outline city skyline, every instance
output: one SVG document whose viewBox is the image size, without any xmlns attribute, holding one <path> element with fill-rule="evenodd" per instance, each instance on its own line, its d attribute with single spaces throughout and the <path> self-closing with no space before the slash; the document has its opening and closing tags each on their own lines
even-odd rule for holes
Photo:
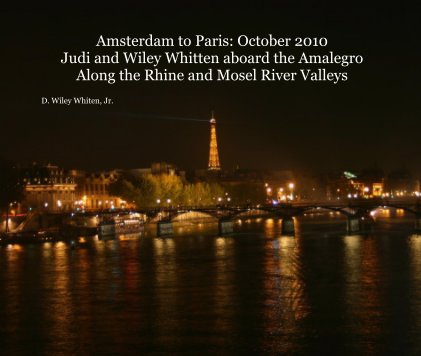
<svg viewBox="0 0 421 356">
<path fill-rule="evenodd" d="M 421 138 L 419 10 L 405 2 L 359 4 L 326 0 L 265 0 L 233 2 L 214 0 L 188 0 L 143 2 L 130 0 L 106 4 L 65 2 L 4 5 L 0 11 L 2 55 L 0 142 L 0 354 L 90 355 L 187 354 L 314 355 L 383 354 L 421 355 L 421 162 Z"/>
</svg>

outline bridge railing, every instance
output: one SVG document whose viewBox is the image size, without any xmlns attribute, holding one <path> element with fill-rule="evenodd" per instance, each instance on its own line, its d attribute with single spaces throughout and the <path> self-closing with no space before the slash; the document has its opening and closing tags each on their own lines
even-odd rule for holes
<svg viewBox="0 0 421 356">
<path fill-rule="evenodd" d="M 333 208 L 344 208 L 348 207 L 353 208 L 377 207 L 386 206 L 392 207 L 407 206 L 421 206 L 421 200 L 419 197 L 400 199 L 392 198 L 378 198 L 362 199 L 348 198 L 337 200 L 304 200 L 273 204 L 246 204 L 242 205 L 226 204 L 221 204 L 202 206 L 197 206 L 193 205 L 187 206 L 176 205 L 165 207 L 145 207 L 137 209 L 103 209 L 67 212 L 61 214 L 88 215 L 102 215 L 109 214 L 113 215 L 130 213 L 151 214 L 162 212 L 169 213 L 194 211 L 203 212 L 228 211 L 238 212 L 243 211 L 256 209 L 273 210 L 293 208 Z"/>
</svg>

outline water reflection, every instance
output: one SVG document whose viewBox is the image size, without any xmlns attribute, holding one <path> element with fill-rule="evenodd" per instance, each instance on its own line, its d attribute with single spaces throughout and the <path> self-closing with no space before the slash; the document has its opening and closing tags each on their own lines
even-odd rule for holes
<svg viewBox="0 0 421 356">
<path fill-rule="evenodd" d="M 104 241 L 93 238 L 80 239 L 74 250 L 65 242 L 23 246 L 11 245 L 0 249 L 0 340 L 1 354 L 136 354 L 140 353 L 249 354 L 345 354 L 420 354 L 421 300 L 421 237 L 388 223 L 381 226 L 369 236 L 344 236 L 345 222 L 335 214 L 323 217 L 309 215 L 295 220 L 295 237 L 281 235 L 281 223 L 279 219 L 244 220 L 235 226 L 236 233 L 229 236 L 215 236 L 216 224 L 183 227 L 175 237 L 157 238 L 149 231 L 141 235 L 119 236 L 114 240 Z"/>
<path fill-rule="evenodd" d="M 159 262 L 155 263 L 155 269 L 154 273 L 155 281 L 154 280 L 155 295 L 157 306 L 157 311 L 161 317 L 157 319 L 155 327 L 164 335 L 170 335 L 178 332 L 178 328 L 174 323 L 177 319 L 176 310 L 175 306 L 177 301 L 177 269 L 175 249 L 175 244 L 173 238 L 156 238 L 154 241 L 154 259 Z"/>
<path fill-rule="evenodd" d="M 18 280 L 21 278 L 22 262 L 22 255 L 24 251 L 21 246 L 15 245 L 8 245 L 6 248 L 0 249 L 0 271 L 1 275 L 0 282 L 0 319 L 2 322 L 0 323 L 0 339 L 2 349 L 12 349 L 15 345 L 19 344 L 19 337 L 16 332 L 19 328 L 20 312 L 20 304 L 21 286 Z M 8 337 L 3 339 L 1 335 L 7 335 Z"/>
<path fill-rule="evenodd" d="M 70 331 L 75 324 L 74 318 L 75 314 L 72 301 L 70 287 L 70 270 L 67 249 L 64 243 L 58 243 L 53 246 L 49 245 L 43 246 L 43 254 L 41 269 L 41 292 L 43 295 L 43 304 L 38 307 L 46 309 L 45 315 L 46 319 L 45 321 L 49 326 L 47 330 L 46 338 L 56 340 L 47 351 L 56 354 L 61 352 L 70 353 L 75 352 L 75 334 Z"/>
<path fill-rule="evenodd" d="M 421 327 L 421 235 L 419 234 L 417 235 L 411 235 L 409 238 L 410 255 L 411 271 L 411 295 L 410 299 L 411 303 L 410 308 L 412 316 L 411 319 L 411 324 L 410 328 L 413 333 L 418 333 Z"/>
<path fill-rule="evenodd" d="M 354 339 L 359 340 L 353 344 L 358 349 L 363 349 L 370 354 L 385 354 L 387 350 L 411 355 L 414 351 L 414 345 L 409 344 L 402 336 L 403 334 L 410 335 L 416 331 L 412 329 L 414 314 L 418 307 L 411 309 L 412 302 L 418 300 L 419 294 L 416 285 L 408 275 L 410 267 L 410 257 L 420 256 L 421 248 L 413 236 L 408 239 L 404 236 L 371 236 L 350 236 L 345 238 L 346 260 L 347 269 L 345 274 L 347 291 L 346 303 L 350 329 L 354 332 Z M 418 269 L 416 258 L 411 261 L 412 269 Z M 421 315 L 419 307 L 417 321 Z"/>
<path fill-rule="evenodd" d="M 359 347 L 364 347 L 367 352 L 371 354 L 376 351 L 378 352 L 379 338 L 384 323 L 380 310 L 385 307 L 382 306 L 381 289 L 382 280 L 380 275 L 379 254 L 377 243 L 374 238 L 358 236 L 347 236 L 344 238 L 346 255 L 345 258 L 346 270 L 344 276 L 346 279 L 346 306 L 350 325 L 358 325 L 358 333 L 361 333 L 362 345 L 357 345 Z"/>
<path fill-rule="evenodd" d="M 361 248 L 363 236 L 359 235 L 350 235 L 343 238 L 344 242 L 345 250 L 345 264 L 346 268 L 344 276 L 346 279 L 346 287 L 347 285 L 346 294 L 346 304 L 352 305 L 357 297 L 358 290 L 354 286 L 358 286 L 361 279 Z"/>
<path fill-rule="evenodd" d="M 235 242 L 232 237 L 216 237 L 214 245 L 214 272 L 215 274 L 212 293 L 211 293 L 209 302 L 213 305 L 213 315 L 207 320 L 213 324 L 213 328 L 218 334 L 218 342 L 224 344 L 224 335 L 228 335 L 232 334 L 232 327 L 235 316 L 235 262 L 233 259 L 232 250 Z M 226 347 L 226 345 L 220 345 L 222 347 Z"/>
<path fill-rule="evenodd" d="M 281 236 L 281 223 L 276 224 L 272 219 L 268 219 L 265 225 L 265 237 L 267 240 L 265 247 L 265 253 L 266 257 L 264 267 L 265 271 L 264 286 L 265 297 L 264 302 L 264 313 L 265 317 L 264 326 L 266 336 L 262 348 L 269 352 L 278 352 L 287 354 L 293 351 L 297 351 L 296 343 L 300 333 L 300 320 L 305 318 L 308 314 L 309 307 L 306 300 L 305 293 L 305 286 L 302 276 L 302 271 L 299 228 L 295 220 L 297 237 L 285 236 Z"/>
</svg>

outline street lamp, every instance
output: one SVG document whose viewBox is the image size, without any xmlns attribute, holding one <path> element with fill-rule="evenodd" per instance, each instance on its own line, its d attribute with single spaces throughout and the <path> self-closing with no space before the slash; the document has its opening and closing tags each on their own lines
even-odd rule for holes
<svg viewBox="0 0 421 356">
<path fill-rule="evenodd" d="M 290 192 L 290 200 L 293 200 L 294 195 L 293 197 L 293 195 L 294 183 L 289 183 L 288 188 L 289 186 Z"/>
<path fill-rule="evenodd" d="M 366 186 L 366 188 L 365 186 L 363 190 L 364 192 L 364 197 L 366 197 L 366 199 L 369 195 L 370 188 Z"/>
<path fill-rule="evenodd" d="M 271 199 L 270 198 L 272 194 L 272 190 L 271 187 L 267 187 L 266 190 L 266 198 L 267 202 L 270 202 Z"/>
<path fill-rule="evenodd" d="M 283 194 L 284 188 L 280 187 L 278 190 L 278 201 L 284 200 L 283 199 Z"/>
</svg>

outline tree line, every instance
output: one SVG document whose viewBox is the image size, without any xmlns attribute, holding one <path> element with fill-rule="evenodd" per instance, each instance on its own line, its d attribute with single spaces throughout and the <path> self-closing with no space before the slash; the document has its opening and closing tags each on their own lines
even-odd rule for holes
<svg viewBox="0 0 421 356">
<path fill-rule="evenodd" d="M 138 177 L 128 174 L 123 174 L 113 183 L 109 186 L 109 194 L 121 197 L 127 201 L 135 204 L 138 208 L 145 207 L 172 206 L 182 205 L 185 206 L 205 206 L 221 204 L 236 204 L 257 203 L 264 202 L 265 198 L 264 190 L 260 184 L 259 185 L 248 183 L 226 184 L 210 181 L 204 181 L 192 183 L 184 181 L 180 176 L 167 174 L 155 175 L 150 174 Z"/>
</svg>

